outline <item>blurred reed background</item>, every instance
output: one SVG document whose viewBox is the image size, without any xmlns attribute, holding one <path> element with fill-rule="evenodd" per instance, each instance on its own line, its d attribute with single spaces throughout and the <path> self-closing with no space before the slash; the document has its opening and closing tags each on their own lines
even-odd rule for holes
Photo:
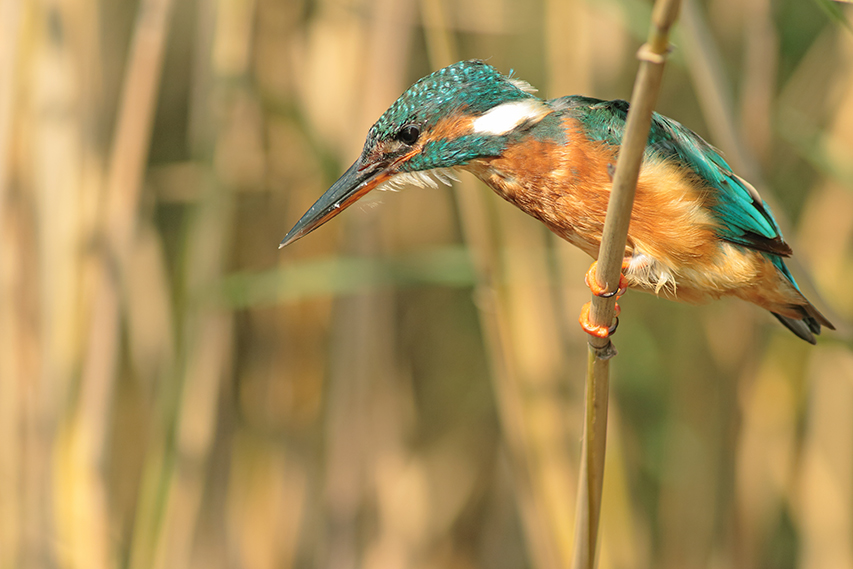
<svg viewBox="0 0 853 569">
<path fill-rule="evenodd" d="M 275 248 L 287 230 L 357 155 L 369 126 L 412 81 L 455 59 L 482 58 L 533 83 L 544 97 L 581 93 L 604 98 L 628 97 L 651 6 L 643 0 L 181 0 L 0 0 L 0 568 L 70 568 L 558 568 L 570 559 L 586 339 L 576 324 L 589 260 L 466 176 L 454 189 L 415 189 L 379 195 L 282 252 Z M 658 108 L 717 144 L 771 201 L 799 260 L 794 274 L 813 276 L 812 298 L 843 328 L 810 348 L 757 309 L 734 301 L 688 308 L 634 292 L 625 297 L 614 373 L 603 518 L 601 568 L 853 568 L 853 355 L 847 322 L 853 309 L 853 58 L 850 7 L 823 0 L 711 0 L 686 3 Z"/>
</svg>

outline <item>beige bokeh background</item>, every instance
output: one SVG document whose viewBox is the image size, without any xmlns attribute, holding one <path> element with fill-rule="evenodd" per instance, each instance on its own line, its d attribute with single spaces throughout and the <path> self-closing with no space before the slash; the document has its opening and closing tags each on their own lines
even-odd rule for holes
<svg viewBox="0 0 853 569">
<path fill-rule="evenodd" d="M 374 196 L 283 252 L 275 248 L 285 232 L 357 155 L 371 122 L 414 80 L 457 59 L 481 58 L 534 84 L 545 98 L 577 93 L 606 98 L 628 97 L 651 6 L 642 0 L 524 0 L 0 0 L 0 568 L 485 568 L 562 567 L 570 557 L 586 340 L 574 322 L 588 294 L 581 278 L 590 261 L 466 175 L 454 188 L 414 189 Z M 840 326 L 811 348 L 754 307 L 732 301 L 691 308 L 631 292 L 624 298 L 614 371 L 600 567 L 853 569 L 853 360 L 849 325 L 853 300 L 853 38 L 850 7 L 824 0 L 711 0 L 685 4 L 658 109 L 707 137 L 770 201 L 797 256 L 792 269 L 811 298 Z"/>
</svg>

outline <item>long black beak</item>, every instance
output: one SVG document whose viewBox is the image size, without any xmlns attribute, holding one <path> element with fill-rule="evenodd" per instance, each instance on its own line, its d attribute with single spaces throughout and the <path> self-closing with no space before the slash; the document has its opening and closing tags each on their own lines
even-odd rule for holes
<svg viewBox="0 0 853 569">
<path fill-rule="evenodd" d="M 371 190 L 392 176 L 389 172 L 378 165 L 363 165 L 360 158 L 319 198 L 286 235 L 278 247 L 281 248 L 299 239 L 330 220 Z"/>
</svg>

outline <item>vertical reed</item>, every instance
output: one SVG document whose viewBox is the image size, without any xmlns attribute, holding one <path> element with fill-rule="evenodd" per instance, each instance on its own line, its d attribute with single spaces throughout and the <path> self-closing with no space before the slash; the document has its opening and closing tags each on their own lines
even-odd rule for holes
<svg viewBox="0 0 853 569">
<path fill-rule="evenodd" d="M 285 230 L 357 155 L 368 127 L 411 81 L 455 59 L 480 58 L 532 82 L 545 98 L 575 93 L 622 98 L 631 80 L 630 46 L 644 38 L 649 5 L 645 1 L 329 0 L 79 2 L 0 0 L 0 568 L 224 567 L 564 567 L 571 559 L 581 387 L 569 377 L 585 343 L 574 323 L 586 258 L 468 178 L 452 191 L 411 189 L 372 196 L 290 250 L 275 249 Z M 692 308 L 633 293 L 625 297 L 610 399 L 606 479 L 597 554 L 601 568 L 849 566 L 850 495 L 851 349 L 844 332 L 822 336 L 817 347 L 802 346 L 758 311 L 734 302 Z M 722 147 L 727 159 L 755 183 L 748 152 L 757 156 L 771 203 L 796 254 L 830 301 L 817 303 L 849 317 L 853 212 L 850 169 L 853 36 L 807 1 L 713 0 L 694 10 L 687 4 L 658 108 Z"/>
<path fill-rule="evenodd" d="M 677 17 L 681 0 L 656 0 L 648 42 L 639 50 L 640 67 L 631 100 L 631 109 L 629 113 L 613 180 L 613 185 L 603 232 L 596 276 L 598 287 L 606 291 L 609 283 L 619 283 L 635 190 L 644 155 L 654 108 L 662 80 L 663 68 L 669 49 L 669 32 Z M 609 360 L 616 354 L 609 340 L 591 336 L 589 342 L 584 433 L 578 492 L 574 568 L 596 568 L 596 551 L 604 474 L 609 388 Z M 609 327 L 614 315 L 615 299 L 593 296 L 589 319 L 596 325 Z"/>
</svg>

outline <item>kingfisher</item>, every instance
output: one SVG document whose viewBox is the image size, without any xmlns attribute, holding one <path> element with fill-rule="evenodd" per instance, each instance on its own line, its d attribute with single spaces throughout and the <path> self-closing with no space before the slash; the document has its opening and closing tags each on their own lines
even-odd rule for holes
<svg viewBox="0 0 853 569">
<path fill-rule="evenodd" d="M 567 96 L 544 101 L 533 94 L 536 90 L 510 73 L 508 77 L 480 59 L 455 63 L 415 82 L 370 128 L 361 155 L 294 225 L 279 246 L 284 247 L 324 224 L 372 190 L 410 185 L 437 187 L 437 182 L 449 184 L 458 170 L 470 171 L 500 196 L 546 225 L 552 232 L 597 259 L 615 167 L 630 105 L 624 100 L 607 101 L 583 96 Z M 822 327 L 836 329 L 804 296 L 783 260 L 793 254 L 769 208 L 752 185 L 734 173 L 718 151 L 692 131 L 673 120 L 654 113 L 635 196 L 620 280 L 613 290 L 597 288 L 594 261 L 585 282 L 599 296 L 621 296 L 629 287 L 687 303 L 700 303 L 722 297 L 738 297 L 767 310 L 798 337 L 813 344 Z M 587 305 L 581 313 L 580 324 L 590 334 L 607 338 L 614 330 L 590 323 Z"/>
</svg>

